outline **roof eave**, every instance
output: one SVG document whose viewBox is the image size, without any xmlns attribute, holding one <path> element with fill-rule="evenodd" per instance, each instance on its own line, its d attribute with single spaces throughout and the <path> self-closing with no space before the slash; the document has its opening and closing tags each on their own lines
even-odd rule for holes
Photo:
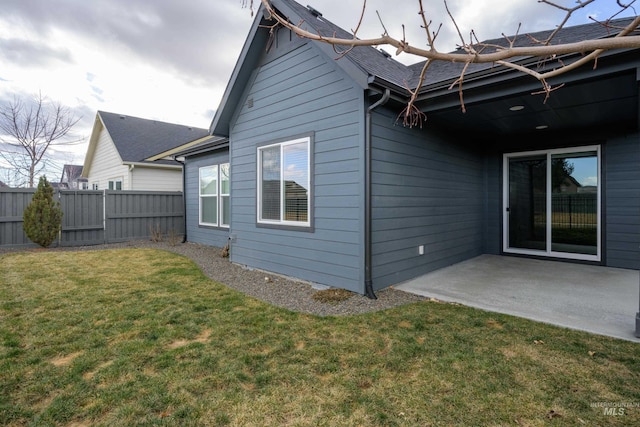
<svg viewBox="0 0 640 427">
<path fill-rule="evenodd" d="M 121 163 L 126 166 L 142 167 L 147 168 L 168 169 L 177 170 L 181 170 L 181 165 L 177 164 L 176 165 L 166 164 L 161 164 L 154 162 L 143 162 L 125 161 Z"/>
<path fill-rule="evenodd" d="M 198 155 L 204 154 L 223 149 L 227 149 L 229 147 L 229 143 L 228 139 L 214 141 L 195 147 L 179 152 L 173 154 L 173 158 L 175 159 L 179 157 L 190 157 Z"/>
<path fill-rule="evenodd" d="M 89 141 L 89 144 L 83 165 L 81 175 L 82 177 L 87 178 L 90 171 L 90 166 L 92 162 L 95 155 L 95 151 L 97 147 L 98 141 L 98 136 L 100 132 L 99 126 L 106 131 L 106 127 L 104 124 L 100 115 L 100 111 L 97 111 Z"/>
<path fill-rule="evenodd" d="M 186 143 L 172 149 L 162 152 L 150 157 L 145 159 L 145 161 L 154 161 L 166 158 L 171 157 L 176 153 L 183 151 L 203 142 L 212 137 L 210 134 L 205 136 L 197 139 Z"/>
<path fill-rule="evenodd" d="M 212 120 L 209 130 L 211 135 L 220 135 L 225 137 L 229 137 L 229 123 L 240 98 L 243 92 L 243 88 L 237 86 L 239 79 L 243 78 L 248 79 L 252 69 L 257 62 L 258 58 L 258 54 L 250 67 L 246 60 L 255 49 L 255 39 L 258 33 L 263 15 L 264 8 L 261 4 L 257 12 L 238 59 L 230 77 L 218 108 Z"/>
<path fill-rule="evenodd" d="M 266 44 L 267 32 L 260 34 L 261 23 L 264 18 L 265 8 L 261 5 L 257 12 L 256 16 L 226 88 L 219 106 L 215 114 L 209 129 L 211 134 L 228 137 L 230 132 L 229 127 L 234 113 L 248 85 L 242 83 L 250 81 L 260 58 L 260 52 L 264 45 L 258 42 L 262 39 Z M 369 74 L 347 56 L 336 62 L 363 90 L 368 87 L 367 79 Z M 271 5 L 293 20 L 301 18 L 283 2 L 277 0 L 273 0 Z M 328 57 L 334 59 L 336 54 L 332 45 L 318 41 L 311 41 Z"/>
<path fill-rule="evenodd" d="M 517 70 L 503 66 L 492 67 L 473 73 L 465 74 L 464 79 L 464 86 L 469 89 L 493 83 L 509 81 L 526 75 Z M 418 100 L 422 100 L 450 92 L 450 87 L 459 79 L 459 75 L 454 77 L 422 86 Z M 516 64 L 528 68 L 536 68 L 540 63 L 540 58 L 536 57 L 525 57 L 513 62 Z M 630 52 L 638 49 L 618 49 L 616 50 L 603 52 L 598 58 L 605 58 Z M 568 54 L 556 58 L 556 61 L 561 61 L 568 64 L 571 59 L 578 58 L 583 55 L 577 54 Z"/>
</svg>

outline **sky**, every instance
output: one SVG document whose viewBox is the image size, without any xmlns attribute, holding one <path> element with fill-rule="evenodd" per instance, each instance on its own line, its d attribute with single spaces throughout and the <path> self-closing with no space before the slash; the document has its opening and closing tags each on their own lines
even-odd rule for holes
<svg viewBox="0 0 640 427">
<path fill-rule="evenodd" d="M 250 10 L 243 6 L 243 0 L 2 0 L 0 19 L 0 103 L 41 94 L 70 108 L 80 120 L 74 128 L 74 137 L 82 142 L 51 152 L 59 162 L 83 164 L 97 110 L 204 128 L 208 127 L 218 106 L 253 21 Z M 448 0 L 450 10 L 465 38 L 472 28 L 481 40 L 500 37 L 502 33 L 514 34 L 522 22 L 520 33 L 553 28 L 563 18 L 560 12 L 535 0 Z M 360 38 L 377 37 L 383 32 L 377 12 L 391 35 L 401 39 L 404 23 L 407 39 L 413 45 L 426 47 L 426 39 L 418 12 L 418 0 L 368 0 L 363 24 L 358 34 Z M 325 18 L 348 30 L 355 28 L 362 10 L 362 2 L 358 0 L 297 0 L 318 10 Z M 459 41 L 441 0 L 423 1 L 430 22 L 443 25 L 437 40 L 437 48 L 442 51 L 454 50 Z M 599 0 L 594 6 L 577 13 L 568 25 L 587 23 L 589 15 L 604 19 L 617 9 L 616 0 Z M 420 60 L 401 54 L 396 59 L 407 64 Z M 573 6 L 576 0 L 555 0 L 558 5 Z"/>
</svg>

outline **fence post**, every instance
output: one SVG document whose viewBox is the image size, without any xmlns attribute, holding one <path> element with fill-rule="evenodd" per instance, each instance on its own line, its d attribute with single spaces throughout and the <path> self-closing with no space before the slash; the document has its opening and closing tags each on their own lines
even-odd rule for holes
<svg viewBox="0 0 640 427">
<path fill-rule="evenodd" d="M 107 201 L 106 194 L 106 189 L 103 189 L 103 213 L 102 211 L 103 217 L 103 240 L 105 244 L 108 242 L 107 232 L 106 211 L 107 213 L 106 205 Z"/>
<path fill-rule="evenodd" d="M 58 230 L 58 247 L 62 246 L 62 226 L 63 224 L 62 221 Z M 57 191 L 58 201 L 59 206 L 62 210 L 61 202 L 62 196 L 60 190 Z"/>
</svg>

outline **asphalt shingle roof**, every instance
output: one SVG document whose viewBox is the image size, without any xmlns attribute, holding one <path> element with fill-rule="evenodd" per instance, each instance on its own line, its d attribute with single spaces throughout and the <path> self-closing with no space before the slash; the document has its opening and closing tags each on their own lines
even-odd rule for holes
<svg viewBox="0 0 640 427">
<path fill-rule="evenodd" d="M 384 54 L 375 47 L 355 47 L 346 57 L 357 65 L 365 72 L 373 76 L 381 78 L 400 87 L 415 86 L 425 61 L 407 66 Z M 555 37 L 552 44 L 569 43 L 590 39 L 605 38 L 618 32 L 617 27 L 622 27 L 634 18 L 623 18 L 612 21 L 609 29 L 598 23 L 585 24 L 561 29 Z M 329 21 L 322 16 L 316 16 L 307 8 L 292 0 L 279 0 L 284 3 L 304 20 L 302 26 L 312 30 L 322 35 L 346 38 L 352 38 L 353 35 Z M 436 61 L 430 66 L 427 76 L 426 85 L 446 82 L 459 76 L 463 65 L 458 63 Z M 533 46 L 532 39 L 525 34 L 521 34 L 516 40 L 514 47 Z M 491 68 L 493 64 L 472 64 L 468 70 L 468 73 L 485 70 Z M 554 30 L 547 30 L 527 34 L 538 40 L 544 40 Z M 505 38 L 498 39 L 488 40 L 482 43 L 505 47 L 509 44 Z"/>
<path fill-rule="evenodd" d="M 579 42 L 584 40 L 605 38 L 614 35 L 618 32 L 617 28 L 623 27 L 630 23 L 633 18 L 624 18 L 612 21 L 609 29 L 598 23 L 585 24 L 562 28 L 555 36 L 551 44 L 553 45 Z M 426 84 L 435 84 L 458 78 L 463 68 L 463 64 L 438 61 L 433 63 L 429 69 Z M 520 34 L 515 38 L 514 47 L 529 47 L 535 45 L 533 40 L 544 41 L 554 30 L 545 30 L 536 32 Z M 509 46 L 509 42 L 505 37 L 482 41 L 485 45 L 499 46 L 505 48 Z M 495 64 L 487 63 L 485 64 L 472 64 L 468 69 L 468 73 L 476 72 L 492 68 Z M 417 78 L 425 62 L 423 61 L 410 66 L 414 71 L 415 79 L 412 83 L 417 84 Z M 487 53 L 498 50 L 491 48 L 486 50 Z M 451 53 L 465 53 L 460 49 Z M 508 39 L 513 39 L 515 35 L 510 35 Z"/>
<path fill-rule="evenodd" d="M 83 167 L 82 165 L 75 165 L 67 164 L 63 166 L 63 177 L 64 179 L 65 175 L 68 180 L 72 180 L 76 179 L 81 176 L 82 171 Z"/>
<path fill-rule="evenodd" d="M 209 131 L 205 129 L 140 118 L 113 113 L 98 111 L 103 123 L 124 162 L 144 162 L 147 158 L 208 135 Z M 157 161 L 154 163 L 161 163 L 164 161 Z"/>
<path fill-rule="evenodd" d="M 388 80 L 401 83 L 413 77 L 413 70 L 377 49 L 369 46 L 359 46 L 352 49 L 345 58 L 348 58 L 361 68 L 364 72 L 387 79 Z M 307 8 L 292 0 L 280 0 L 285 3 L 298 15 L 304 20 L 302 27 L 307 27 L 319 34 L 325 36 L 333 36 L 350 39 L 353 35 L 321 16 L 317 17 Z M 293 22 L 295 25 L 299 22 Z"/>
</svg>

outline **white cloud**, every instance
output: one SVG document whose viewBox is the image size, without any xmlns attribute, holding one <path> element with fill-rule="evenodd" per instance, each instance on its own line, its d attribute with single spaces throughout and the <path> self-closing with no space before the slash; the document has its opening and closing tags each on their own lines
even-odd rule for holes
<svg viewBox="0 0 640 427">
<path fill-rule="evenodd" d="M 33 94 L 39 92 L 72 108 L 85 116 L 75 132 L 88 137 L 97 109 L 200 127 L 209 127 L 212 112 L 217 108 L 253 20 L 248 9 L 241 8 L 241 1 L 161 0 L 93 0 L 89 1 L 59 0 L 53 7 L 49 0 L 4 0 L 0 24 L 0 99 L 10 99 L 13 95 Z M 520 21 L 525 32 L 551 28 L 558 22 L 557 13 L 535 0 L 449 0 L 451 10 L 466 38 L 473 28 L 481 39 L 488 39 L 515 32 Z M 417 1 L 393 2 L 386 0 L 367 0 L 367 10 L 360 37 L 378 37 L 383 30 L 376 14 L 378 10 L 385 26 L 394 37 L 401 38 L 403 23 L 410 44 L 426 47 L 426 37 L 421 25 Z M 348 30 L 357 25 L 362 5 L 361 1 L 327 0 L 298 0 L 304 5 L 309 4 L 322 12 L 324 17 Z M 441 1 L 424 2 L 428 18 L 435 24 L 444 23 L 438 39 L 439 50 L 451 51 L 459 41 Z M 87 148 L 85 144 L 73 150 L 80 162 Z M 403 55 L 399 59 L 407 64 L 420 60 Z M 576 0 L 557 0 L 563 4 L 573 4 Z M 598 17 L 611 11 L 601 8 Z"/>
</svg>

